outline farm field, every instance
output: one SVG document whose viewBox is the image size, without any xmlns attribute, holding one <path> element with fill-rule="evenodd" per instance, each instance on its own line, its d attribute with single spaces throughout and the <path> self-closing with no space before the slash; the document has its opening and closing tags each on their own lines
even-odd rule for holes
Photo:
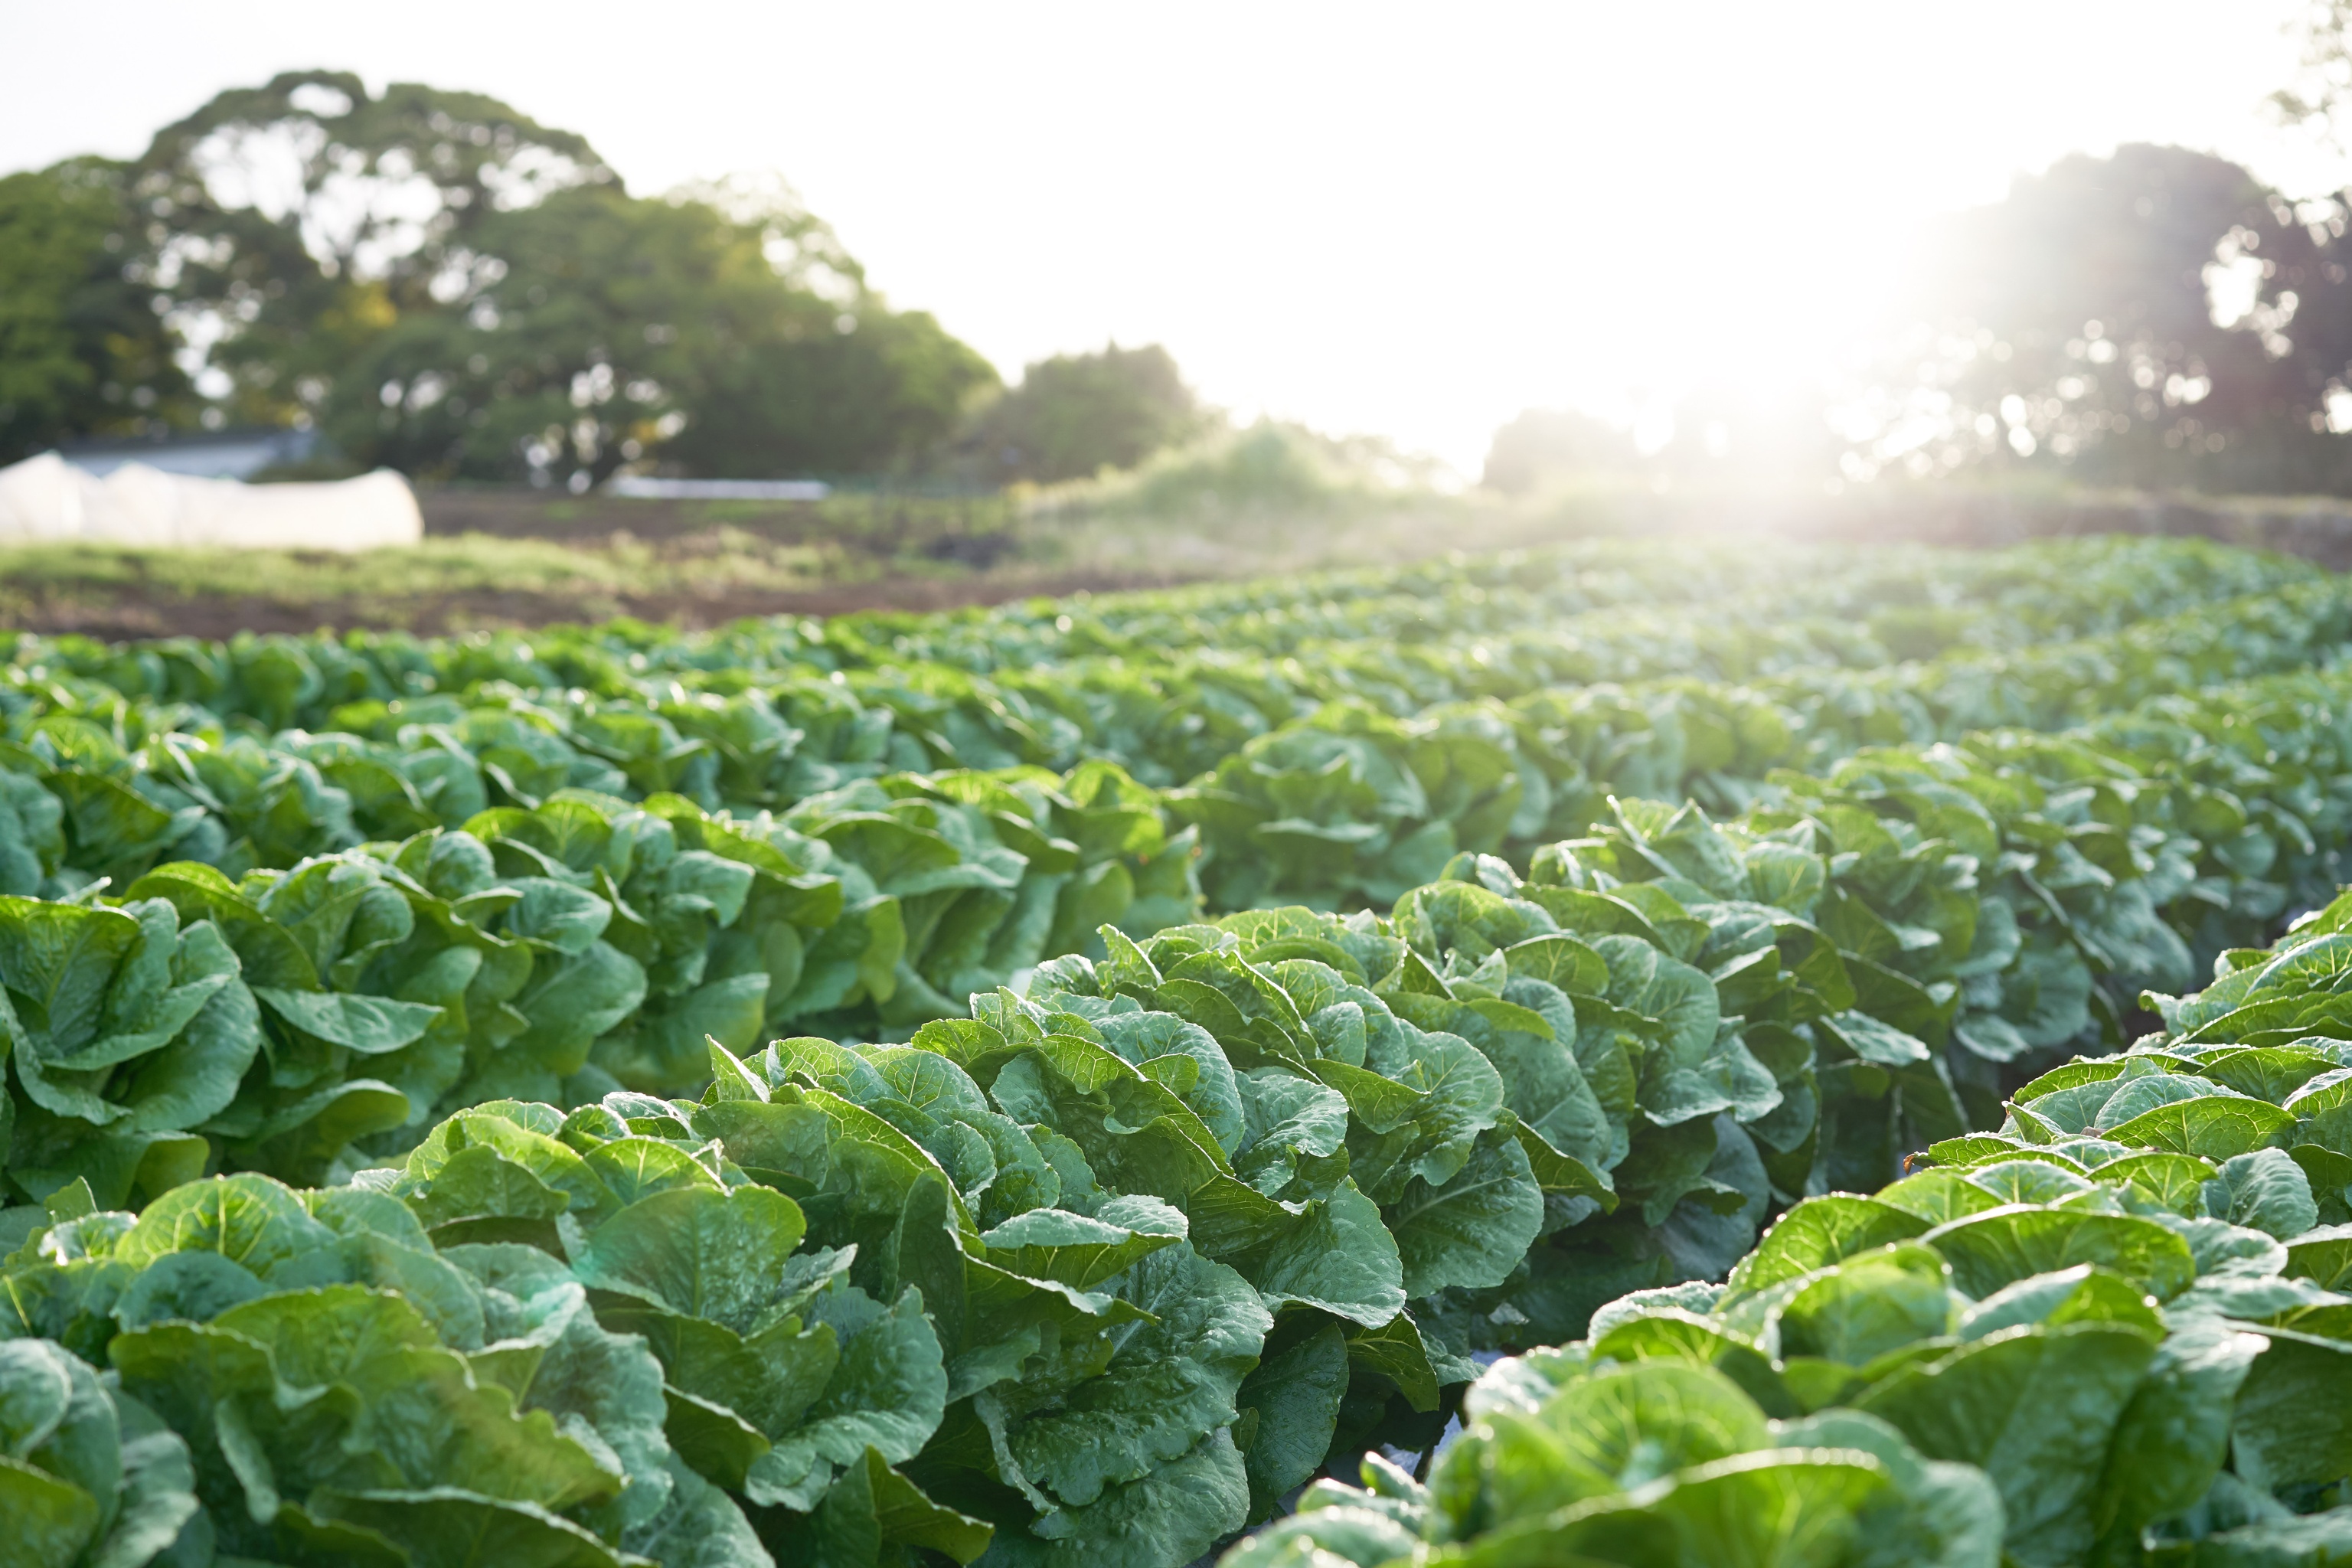
<svg viewBox="0 0 2352 1568">
<path fill-rule="evenodd" d="M 2352 1007 L 2336 994 L 2352 952 L 2352 582 L 2306 562 L 2190 540 L 2095 537 L 1984 551 L 1606 541 L 1140 591 L 664 627 L 643 621 L 122 641 L 25 633 L 0 670 L 0 1500 L 37 1563 L 740 1565 L 1346 1563 L 2266 1564 L 2352 1560 Z"/>
<path fill-rule="evenodd" d="M 2295 555 L 2340 570 L 2352 565 L 2352 510 L 2322 498 L 2224 498 L 2027 485 L 1953 486 L 1835 498 L 1705 489 L 1662 493 L 1618 485 L 1513 500 L 1485 494 L 1329 492 L 1310 507 L 1213 495 L 1144 511 L 1108 504 L 1095 491 L 1040 497 L 841 493 L 821 502 L 678 501 L 428 486 L 419 493 L 427 534 L 418 545 L 370 552 L 136 548 L 88 543 L 12 544 L 0 549 L 0 625 L 15 630 L 114 638 L 312 632 L 321 627 L 453 635 L 628 618 L 710 631 L 744 617 L 941 610 L 1026 599 L 1411 565 L 1433 554 L 1433 540 L 1472 555 L 1550 548 L 1573 539 L 1676 539 L 1697 550 L 1726 535 L 1793 542 L 1994 547 L 2106 532 L 2201 537 Z"/>
<path fill-rule="evenodd" d="M 326 551 L 137 548 L 85 543 L 14 544 L 0 549 L 0 624 L 22 630 L 131 638 L 176 633 L 225 637 L 241 630 L 305 634 L 324 626 L 451 634 L 626 616 L 703 629 L 751 616 L 835 614 L 879 607 L 929 610 L 1052 594 L 1139 588 L 1414 559 L 1437 534 L 1474 551 L 1524 545 L 1567 531 L 1539 511 L 1463 498 L 1412 497 L 1353 503 L 1342 499 L 1307 515 L 1216 514 L 1107 518 L 1027 510 L 998 496 L 839 495 L 820 502 L 676 501 L 428 489 L 420 495 L 427 535 L 419 544 L 346 555 Z"/>
</svg>

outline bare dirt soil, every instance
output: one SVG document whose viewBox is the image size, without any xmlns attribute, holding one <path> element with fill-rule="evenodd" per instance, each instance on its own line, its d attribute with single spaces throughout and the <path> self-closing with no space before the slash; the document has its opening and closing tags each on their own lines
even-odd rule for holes
<svg viewBox="0 0 2352 1568">
<path fill-rule="evenodd" d="M 47 635 L 77 634 L 110 640 L 183 636 L 218 639 L 241 632 L 305 634 L 322 628 L 404 630 L 428 636 L 488 627 L 523 627 L 625 616 L 702 630 L 741 618 L 783 615 L 822 616 L 874 609 L 931 611 L 1001 603 L 1024 597 L 1170 586 L 1190 579 L 1171 574 L 1081 573 L 1012 574 L 950 578 L 893 578 L 803 591 L 548 594 L 481 588 L 393 597 L 308 599 L 233 595 L 189 595 L 128 586 L 99 601 L 37 600 L 6 615 L 5 629 Z"/>
<path fill-rule="evenodd" d="M 116 639 L 182 636 L 219 638 L 240 631 L 308 633 L 322 627 L 411 630 L 424 635 L 625 616 L 699 629 L 753 616 L 825 616 L 868 609 L 938 610 L 1034 595 L 1165 586 L 1211 574 L 1200 563 L 1156 560 L 1138 550 L 1071 556 L 1057 535 L 1023 526 L 1011 508 L 997 499 L 842 497 L 821 504 L 680 503 L 507 491 L 424 491 L 426 540 L 418 547 L 354 557 L 325 552 L 161 552 L 51 546 L 0 553 L 0 629 Z"/>
<path fill-rule="evenodd" d="M 1278 517 L 1231 516 L 1170 520 L 1028 514 L 1000 496 L 841 495 L 818 503 L 674 502 L 520 490 L 424 490 L 426 537 L 419 546 L 352 556 L 322 552 L 133 551 L 98 546 L 43 546 L 0 552 L 0 632 L 72 633 L 109 639 L 363 628 L 435 634 L 628 616 L 697 629 L 770 615 L 825 616 L 876 609 L 929 612 L 1034 596 L 1166 587 L 1194 582 L 1424 558 L 1455 549 L 1496 549 L 1559 535 L 1537 514 L 1447 500 Z"/>
</svg>

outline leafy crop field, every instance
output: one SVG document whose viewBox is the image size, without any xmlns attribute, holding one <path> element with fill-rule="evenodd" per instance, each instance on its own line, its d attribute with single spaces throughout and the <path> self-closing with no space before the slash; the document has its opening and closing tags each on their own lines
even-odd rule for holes
<svg viewBox="0 0 2352 1568">
<path fill-rule="evenodd" d="M 1389 1563 L 2259 1564 L 2352 1561 L 2352 1089 L 2346 856 L 2352 831 L 2352 584 L 2306 564 L 2192 542 L 2086 540 L 1990 552 L 1779 549 L 1751 555 L 1626 543 L 941 614 L 771 620 L 684 635 L 628 622 L 433 640 L 397 633 L 119 643 L 22 637 L 0 679 L 0 1492 L 14 1546 L 40 1566 L 1061 1563 L 1309 1568 Z"/>
</svg>

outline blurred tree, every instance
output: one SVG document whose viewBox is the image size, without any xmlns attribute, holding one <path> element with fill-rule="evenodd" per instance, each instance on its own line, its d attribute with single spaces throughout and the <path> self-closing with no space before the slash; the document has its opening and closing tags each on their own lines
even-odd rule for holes
<svg viewBox="0 0 2352 1568">
<path fill-rule="evenodd" d="M 634 198 L 583 136 L 538 123 L 487 96 L 399 83 L 374 96 L 352 74 L 305 70 L 220 94 L 124 166 L 88 162 L 0 185 L 0 437 L 19 441 L 112 430 L 132 410 L 173 423 L 320 424 L 351 459 L 429 476 L 595 482 L 632 460 L 709 474 L 861 473 L 909 464 L 945 440 L 975 395 L 998 384 L 993 368 L 926 314 L 892 312 L 835 237 L 778 181 L 701 185 L 666 201 Z"/>
<path fill-rule="evenodd" d="M 1399 489 L 1426 477 L 1426 470 L 1402 458 L 1380 437 L 1331 437 L 1302 426 L 1262 418 L 1244 428 L 1218 430 L 1181 448 L 1167 448 L 1099 489 L 1098 503 L 1157 516 L 1254 513 L 1273 517 L 1312 514 L 1384 490 Z"/>
<path fill-rule="evenodd" d="M 1825 399 L 1818 385 L 1792 378 L 1764 384 L 1717 378 L 1686 387 L 1672 399 L 1669 418 L 1652 429 L 1654 415 L 1637 421 L 1634 435 L 1646 437 L 1640 470 L 1656 481 L 1724 488 L 1811 489 L 1834 470 L 1840 446 L 1828 421 Z"/>
<path fill-rule="evenodd" d="M 705 201 L 635 199 L 610 186 L 580 186 L 481 226 L 478 243 L 499 262 L 436 309 L 412 312 L 378 338 L 338 383 L 327 406 L 326 430 L 347 451 L 430 476 L 600 482 L 623 464 L 650 458 L 699 474 L 865 473 L 901 464 L 946 436 L 972 389 L 996 380 L 987 363 L 922 314 L 893 315 L 845 260 L 821 295 L 778 270 L 771 225 L 739 220 Z"/>
<path fill-rule="evenodd" d="M 669 373 L 698 347 L 682 335 L 722 333 L 746 277 L 767 273 L 756 247 L 718 246 L 714 215 L 639 201 L 609 185 L 576 187 L 482 225 L 477 235 L 497 264 L 479 266 L 456 297 L 398 314 L 372 337 L 314 403 L 327 434 L 339 448 L 362 461 L 431 478 L 601 479 L 683 424 Z"/>
<path fill-rule="evenodd" d="M 2346 451 L 2327 429 L 2352 349 L 2339 208 L 2290 205 L 2234 163 L 2182 149 L 2127 144 L 2110 158 L 2069 155 L 2042 175 L 2018 179 L 2005 202 L 1957 216 L 1937 233 L 1874 383 L 1841 416 L 1858 447 L 1849 472 L 1891 468 L 1923 475 L 1982 465 L 2060 464 L 2093 481 L 2242 489 L 2333 488 L 2345 481 Z"/>
<path fill-rule="evenodd" d="M 994 367 L 926 312 L 896 312 L 867 285 L 862 267 L 783 181 L 771 176 L 692 185 L 672 195 L 671 203 L 712 212 L 730 226 L 735 243 L 753 242 L 769 267 L 757 304 L 747 298 L 724 342 L 714 342 L 679 383 L 691 418 L 663 449 L 665 458 L 697 473 L 740 477 L 782 473 L 857 474 L 906 468 L 934 457 L 974 403 L 1002 385 Z"/>
<path fill-rule="evenodd" d="M 1400 450 L 1388 437 L 1327 435 L 1298 424 L 1263 418 L 1239 428 L 1220 418 L 1205 422 L 1198 437 L 1155 453 L 1132 468 L 1106 470 L 1091 480 L 1066 486 L 1046 504 L 1088 513 L 1160 518 L 1254 519 L 1278 529 L 1301 519 L 1426 497 L 1440 488 L 1445 468 L 1433 457 Z"/>
<path fill-rule="evenodd" d="M 1090 477 L 1105 468 L 1131 469 L 1153 453 L 1202 432 L 1202 413 L 1168 352 L 1157 344 L 1121 350 L 1114 342 L 1098 353 L 1055 356 L 1028 365 L 1019 384 L 977 414 L 959 443 L 982 474 L 992 479 L 1024 479 L 1044 483 Z"/>
<path fill-rule="evenodd" d="M 2352 0 L 2309 0 L 2295 28 L 2300 47 L 2297 72 L 2289 85 L 2273 94 L 2272 101 L 2281 119 L 2333 143 L 2339 152 L 2352 153 Z"/>
<path fill-rule="evenodd" d="M 1513 495 L 1528 495 L 1577 479 L 1634 471 L 1639 460 L 1630 432 L 1580 412 L 1529 408 L 1498 428 L 1492 438 L 1480 481 L 1485 488 Z"/>
<path fill-rule="evenodd" d="M 1584 483 L 1636 481 L 1654 486 L 1815 487 L 1832 468 L 1838 452 L 1816 388 L 1781 384 L 1764 391 L 1727 383 L 1708 382 L 1684 388 L 1671 398 L 1650 399 L 1630 428 L 1576 411 L 1528 410 L 1496 429 L 1480 481 L 1484 488 L 1524 497 Z"/>
<path fill-rule="evenodd" d="M 137 276 L 125 237 L 128 222 L 122 165 L 93 157 L 0 178 L 0 464 L 8 463 L 76 436 L 131 435 L 173 421 L 194 422 L 198 413 L 186 379 L 173 359 L 173 340 Z"/>
<path fill-rule="evenodd" d="M 487 96 L 398 82 L 373 97 L 353 73 L 314 70 L 282 73 L 262 87 L 225 90 L 185 119 L 160 131 L 132 173 L 132 195 L 149 217 L 141 238 L 181 335 L 205 353 L 199 386 L 239 423 L 280 424 L 320 415 L 339 378 L 376 338 L 410 315 L 433 314 L 498 262 L 478 242 L 483 228 L 561 190 L 620 184 L 583 136 L 546 127 Z"/>
</svg>

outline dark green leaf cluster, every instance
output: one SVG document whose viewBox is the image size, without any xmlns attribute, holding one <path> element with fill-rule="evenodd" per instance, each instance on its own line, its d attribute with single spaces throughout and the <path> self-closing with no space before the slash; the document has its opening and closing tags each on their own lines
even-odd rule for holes
<svg viewBox="0 0 2352 1568">
<path fill-rule="evenodd" d="M 1868 1196 L 1832 1193 L 1797 1203 L 1718 1285 L 1694 1283 L 1634 1292 L 1596 1312 L 1585 1340 L 1497 1364 L 1468 1393 L 1463 1431 L 1423 1486 L 1374 1462 L 1362 1490 L 1317 1482 L 1295 1516 L 1234 1551 L 1229 1565 L 1351 1562 L 1710 1563 L 1763 1558 L 1827 1564 L 2320 1563 L 2352 1551 L 2352 1449 L 2343 1416 L 2352 1399 L 2352 1023 L 2336 992 L 2352 968 L 2352 894 L 2305 919 L 2273 949 L 2229 952 L 2204 994 L 2147 998 L 2167 1026 L 2124 1054 L 2067 1062 L 2017 1089 L 2001 1129 L 1936 1142 L 1910 1174 Z"/>
<path fill-rule="evenodd" d="M 674 1561 L 765 1568 L 768 1560 L 738 1509 L 679 1458 L 666 1437 L 662 1370 L 641 1339 L 600 1328 L 584 1287 L 558 1259 L 526 1247 L 495 1243 L 436 1246 L 415 1210 L 377 1187 L 293 1190 L 256 1173 L 184 1184 L 137 1215 L 92 1209 L 85 1187 L 70 1188 L 0 1271 L 0 1379 L 65 1385 L 67 1425 L 30 1428 L 16 1452 L 51 1481 L 21 1476 L 19 1497 L 43 1499 L 57 1541 L 36 1563 L 435 1564 L 499 1561 L 620 1568 L 690 1539 L 700 1554 Z"/>
<path fill-rule="evenodd" d="M 1769 797 L 1779 770 L 1821 774 L 1865 747 L 1957 740 L 1993 726 L 2063 729 L 2152 700 L 2179 700 L 2214 683 L 2304 668 L 2352 630 L 2352 603 L 2333 587 L 2202 608 L 2087 640 L 1995 656 L 1973 649 L 1861 673 L 1822 663 L 1736 684 L 1677 679 L 1622 685 L 1557 674 L 1507 700 L 1438 700 L 1379 692 L 1340 693 L 1314 712 L 1244 742 L 1171 800 L 1204 835 L 1203 879 L 1213 908 L 1293 899 L 1319 903 L 1386 900 L 1457 849 L 1524 858 L 1541 843 L 1580 835 L 1613 795 L 1697 800 L 1729 815 Z"/>
<path fill-rule="evenodd" d="M 0 1117 L 13 1188 L 37 1200 L 79 1178 L 109 1205 L 163 1192 L 217 1163 L 318 1180 L 353 1142 L 397 1150 L 448 1110 L 499 1097 L 577 1103 L 620 1086 L 676 1090 L 707 1080 L 709 1037 L 740 1052 L 807 1022 L 844 1032 L 916 1026 L 1052 954 L 1100 946 L 1093 928 L 1117 919 L 1152 926 L 1192 915 L 1189 844 L 1116 772 L 1097 766 L 1072 780 L 956 774 L 858 784 L 805 800 L 787 816 L 712 817 L 679 795 L 656 793 L 643 804 L 563 788 L 535 806 L 497 805 L 396 842 L 368 843 L 232 879 L 214 865 L 173 861 L 130 880 L 120 904 L 0 898 L 0 1048 L 11 1069 Z"/>
<path fill-rule="evenodd" d="M 1185 1214 L 1148 1195 L 1106 1190 L 1076 1143 L 1042 1125 L 1016 1123 L 946 1058 L 912 1047 L 847 1048 L 814 1037 L 780 1042 L 749 1065 L 713 1047 L 718 1079 L 698 1102 L 618 1092 L 568 1114 L 506 1101 L 462 1113 L 436 1130 L 398 1171 L 362 1175 L 404 1199 L 444 1246 L 495 1245 L 563 1258 L 608 1330 L 641 1336 L 661 1365 L 667 1438 L 691 1469 L 735 1497 L 780 1562 L 898 1563 L 922 1548 L 970 1562 L 999 1530 L 1044 1557 L 1163 1564 L 1194 1556 L 1244 1522 L 1251 1487 L 1234 1437 L 1236 1394 L 1261 1353 L 1270 1313 L 1246 1279 L 1190 1245 Z"/>
<path fill-rule="evenodd" d="M 188 1447 L 144 1405 L 125 1392 L 118 1376 L 100 1373 L 53 1342 L 28 1339 L 0 1342 L 0 1508 L 8 1524 L 10 1561 L 34 1568 L 143 1568 L 174 1545 L 199 1510 Z"/>
</svg>

